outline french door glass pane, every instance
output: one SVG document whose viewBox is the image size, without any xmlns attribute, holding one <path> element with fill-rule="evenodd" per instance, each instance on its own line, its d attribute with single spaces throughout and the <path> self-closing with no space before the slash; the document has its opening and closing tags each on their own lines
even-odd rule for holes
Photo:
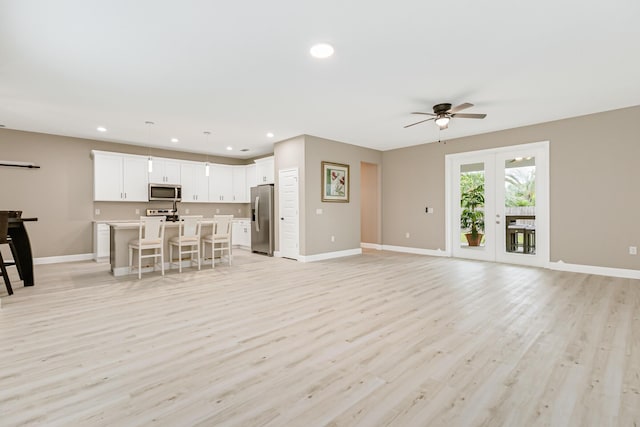
<svg viewBox="0 0 640 427">
<path fill-rule="evenodd" d="M 461 247 L 470 248 L 483 248 L 485 239 L 484 219 L 485 197 L 485 164 L 483 163 L 463 164 L 460 167 L 460 205 L 461 209 L 460 218 L 460 238 L 459 243 Z"/>
<path fill-rule="evenodd" d="M 536 255 L 536 224 L 535 220 L 536 216 L 536 166 L 534 157 L 516 157 L 505 161 L 505 220 L 506 252 L 530 255 Z"/>
</svg>

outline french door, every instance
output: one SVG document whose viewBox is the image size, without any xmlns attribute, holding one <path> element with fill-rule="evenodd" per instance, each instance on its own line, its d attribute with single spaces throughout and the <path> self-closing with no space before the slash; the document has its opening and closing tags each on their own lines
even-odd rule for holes
<svg viewBox="0 0 640 427">
<path fill-rule="evenodd" d="M 451 155 L 447 156 L 447 203 L 448 209 L 447 246 L 454 257 L 539 266 L 545 266 L 549 260 L 548 157 L 548 142 L 543 142 Z"/>
</svg>

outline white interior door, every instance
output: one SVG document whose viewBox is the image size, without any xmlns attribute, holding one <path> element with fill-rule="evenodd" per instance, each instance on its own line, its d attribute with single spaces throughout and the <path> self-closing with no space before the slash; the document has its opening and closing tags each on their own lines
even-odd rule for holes
<svg viewBox="0 0 640 427">
<path fill-rule="evenodd" d="M 298 169 L 279 170 L 279 182 L 278 186 L 279 192 L 279 240 L 280 256 L 287 258 L 298 259 L 299 253 L 299 224 L 298 181 Z"/>
<path fill-rule="evenodd" d="M 448 179 L 447 187 L 449 215 L 447 246 L 455 257 L 529 265 L 545 266 L 549 258 L 548 143 L 537 143 L 447 156 Z M 478 233 L 471 233 L 469 224 L 476 219 Z M 470 204 L 470 200 L 482 203 Z"/>
</svg>

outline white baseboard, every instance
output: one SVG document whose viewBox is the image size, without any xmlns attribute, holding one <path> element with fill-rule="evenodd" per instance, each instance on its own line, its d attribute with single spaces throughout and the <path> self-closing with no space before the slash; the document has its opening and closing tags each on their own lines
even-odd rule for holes
<svg viewBox="0 0 640 427">
<path fill-rule="evenodd" d="M 282 257 L 281 254 L 281 252 L 279 251 L 274 251 L 273 256 L 276 257 L 280 257 L 278 258 Z"/>
<path fill-rule="evenodd" d="M 443 257 L 449 257 L 451 253 L 438 249 L 436 250 L 419 248 L 407 247 L 396 246 L 390 245 L 382 245 L 382 250 L 390 251 L 407 253 L 423 255 Z"/>
<path fill-rule="evenodd" d="M 300 255 L 298 258 L 298 261 L 303 262 L 311 262 L 331 259 L 356 255 L 362 255 L 362 251 L 361 247 L 356 249 L 352 249 L 340 251 L 324 253 L 305 256 Z"/>
<path fill-rule="evenodd" d="M 566 263 L 560 260 L 556 262 L 549 262 L 548 268 L 552 270 L 572 272 L 597 275 L 625 278 L 634 279 L 640 279 L 640 270 L 626 269 L 614 268 Z"/>
<path fill-rule="evenodd" d="M 368 243 L 362 242 L 361 244 L 361 248 L 371 249 L 378 250 L 382 250 L 382 245 L 373 243 Z"/>
<path fill-rule="evenodd" d="M 70 262 L 90 260 L 93 260 L 95 254 L 91 253 L 86 254 L 66 255 L 62 256 L 42 257 L 33 259 L 33 265 L 46 264 L 50 264 Z"/>
</svg>

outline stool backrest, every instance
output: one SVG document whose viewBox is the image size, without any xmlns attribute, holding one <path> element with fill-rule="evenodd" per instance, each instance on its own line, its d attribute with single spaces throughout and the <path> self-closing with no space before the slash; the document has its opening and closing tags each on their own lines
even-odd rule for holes
<svg viewBox="0 0 640 427">
<path fill-rule="evenodd" d="M 0 244 L 2 244 L 7 243 L 8 227 L 8 217 L 9 219 L 8 211 L 0 211 Z"/>
<path fill-rule="evenodd" d="M 164 217 L 154 216 L 151 217 L 147 216 L 141 216 L 140 218 L 139 239 L 141 244 L 147 243 L 162 242 L 164 239 L 165 219 Z"/>
<path fill-rule="evenodd" d="M 1 212 L 7 212 L 8 216 L 8 218 L 21 218 L 22 212 L 23 211 L 0 211 Z"/>
<path fill-rule="evenodd" d="M 179 238 L 200 238 L 200 229 L 201 225 L 202 215 L 194 215 L 190 216 L 180 216 L 180 223 Z"/>
<path fill-rule="evenodd" d="M 231 226 L 234 215 L 214 215 L 214 228 L 213 233 L 215 237 L 220 237 L 229 236 L 231 233 Z"/>
</svg>

